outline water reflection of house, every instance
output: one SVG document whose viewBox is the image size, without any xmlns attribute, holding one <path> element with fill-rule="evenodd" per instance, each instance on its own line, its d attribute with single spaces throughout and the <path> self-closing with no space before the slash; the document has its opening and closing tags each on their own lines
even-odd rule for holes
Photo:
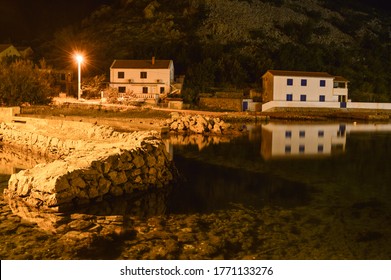
<svg viewBox="0 0 391 280">
<path fill-rule="evenodd" d="M 346 140 L 346 125 L 342 124 L 299 124 L 295 125 L 289 124 L 268 124 L 262 126 L 261 156 L 265 159 L 284 157 L 309 157 L 328 156 L 336 153 L 340 153 L 345 150 Z"/>
</svg>

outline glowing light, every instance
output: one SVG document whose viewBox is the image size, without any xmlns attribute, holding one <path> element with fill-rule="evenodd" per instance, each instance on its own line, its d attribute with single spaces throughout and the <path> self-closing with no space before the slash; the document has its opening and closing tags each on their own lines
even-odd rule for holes
<svg viewBox="0 0 391 280">
<path fill-rule="evenodd" d="M 83 56 L 81 55 L 77 55 L 75 56 L 78 63 L 82 63 L 83 61 Z"/>
<path fill-rule="evenodd" d="M 83 61 L 83 56 L 79 54 L 76 54 L 75 57 L 76 60 L 78 65 L 78 100 L 82 99 L 81 98 L 81 93 L 82 95 L 81 88 L 81 64 Z"/>
</svg>

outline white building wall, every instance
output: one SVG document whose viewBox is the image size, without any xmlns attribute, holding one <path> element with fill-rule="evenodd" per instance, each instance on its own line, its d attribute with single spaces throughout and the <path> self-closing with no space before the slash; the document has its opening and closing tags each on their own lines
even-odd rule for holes
<svg viewBox="0 0 391 280">
<path fill-rule="evenodd" d="M 303 77 L 276 76 L 275 76 L 274 77 L 274 89 L 273 87 L 275 101 L 287 101 L 287 94 L 292 94 L 292 101 L 301 101 L 301 95 L 306 95 L 306 101 L 313 102 L 318 102 L 320 95 L 324 95 L 326 102 L 338 102 L 338 96 L 333 96 L 333 78 Z M 301 79 L 307 80 L 307 85 L 302 87 L 301 83 Z M 287 85 L 287 79 L 293 79 L 293 85 Z M 325 87 L 320 87 L 320 80 L 325 80 Z"/>
<path fill-rule="evenodd" d="M 117 88 L 122 87 L 126 87 L 126 92 L 132 92 L 136 94 L 143 94 L 143 87 L 147 87 L 149 94 L 160 94 L 160 88 L 164 86 L 164 93 L 170 93 L 171 77 L 172 69 L 116 69 L 110 69 L 110 76 L 111 86 Z M 141 78 L 140 73 L 143 72 L 147 72 L 147 78 Z M 118 72 L 124 72 L 124 78 L 118 78 Z"/>
<path fill-rule="evenodd" d="M 347 104 L 347 108 L 352 109 L 367 109 L 384 110 L 391 110 L 391 103 L 377 103 L 359 102 L 348 102 Z"/>
<path fill-rule="evenodd" d="M 262 104 L 262 111 L 266 111 L 271 109 L 274 108 L 340 108 L 340 103 L 338 102 L 314 102 L 286 101 L 271 101 L 266 103 Z M 349 102 L 348 105 L 349 107 Z"/>
<path fill-rule="evenodd" d="M 262 111 L 266 111 L 275 108 L 328 108 L 333 109 L 340 108 L 340 102 L 305 102 L 291 101 L 293 102 L 285 101 L 271 101 L 266 103 L 262 104 Z M 347 109 L 362 109 L 385 110 L 391 110 L 391 103 L 377 103 L 355 102 L 347 102 Z"/>
</svg>

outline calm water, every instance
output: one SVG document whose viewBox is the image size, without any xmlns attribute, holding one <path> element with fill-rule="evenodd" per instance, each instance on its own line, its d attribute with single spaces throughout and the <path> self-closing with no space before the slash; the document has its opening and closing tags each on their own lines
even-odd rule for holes
<svg viewBox="0 0 391 280">
<path fill-rule="evenodd" d="M 246 258 L 265 259 L 391 259 L 391 124 L 318 123 L 294 124 L 270 124 L 248 127 L 249 133 L 240 137 L 226 138 L 196 136 L 188 137 L 179 136 L 164 140 L 181 175 L 179 184 L 166 191 L 155 192 L 129 200 L 117 200 L 64 214 L 42 213 L 14 202 L 9 203 L 1 202 L 0 240 L 2 249 L 0 255 L 1 259 L 67 259 L 71 258 L 112 259 L 207 259 L 211 258 L 238 259 Z M 16 152 L 8 152 L 4 150 L 0 158 L 0 172 L 5 173 L 25 168 L 41 161 L 32 157 L 25 159 Z M 2 189 L 6 186 L 9 175 L 3 174 L 0 178 Z"/>
</svg>

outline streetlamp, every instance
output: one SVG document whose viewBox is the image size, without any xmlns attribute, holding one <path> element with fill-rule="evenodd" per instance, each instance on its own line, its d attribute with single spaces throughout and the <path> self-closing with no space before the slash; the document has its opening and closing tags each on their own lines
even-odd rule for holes
<svg viewBox="0 0 391 280">
<path fill-rule="evenodd" d="M 78 100 L 82 99 L 81 98 L 81 64 L 83 61 L 83 56 L 79 54 L 75 56 L 76 60 L 78 64 Z"/>
</svg>

